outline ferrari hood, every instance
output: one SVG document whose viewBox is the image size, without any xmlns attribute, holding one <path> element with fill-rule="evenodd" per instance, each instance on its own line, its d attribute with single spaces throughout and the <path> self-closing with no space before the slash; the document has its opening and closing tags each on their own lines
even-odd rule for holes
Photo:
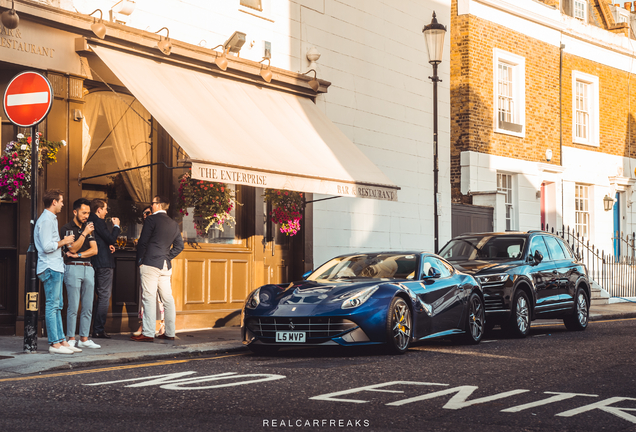
<svg viewBox="0 0 636 432">
<path fill-rule="evenodd" d="M 315 304 L 332 301 L 343 300 L 361 290 L 378 285 L 379 281 L 352 282 L 339 282 L 328 284 L 324 284 L 311 281 L 303 281 L 299 283 L 295 283 L 285 289 L 277 299 L 279 305 L 288 305 Z"/>
</svg>

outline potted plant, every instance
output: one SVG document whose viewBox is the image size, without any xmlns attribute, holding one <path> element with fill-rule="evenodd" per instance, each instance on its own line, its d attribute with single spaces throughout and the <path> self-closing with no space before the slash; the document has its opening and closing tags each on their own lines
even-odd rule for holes
<svg viewBox="0 0 636 432">
<path fill-rule="evenodd" d="M 292 237 L 297 234 L 301 227 L 299 222 L 302 218 L 303 198 L 303 193 L 294 191 L 275 189 L 265 189 L 264 199 L 272 203 L 272 210 L 270 214 L 272 221 L 279 225 L 280 232 Z"/>
</svg>

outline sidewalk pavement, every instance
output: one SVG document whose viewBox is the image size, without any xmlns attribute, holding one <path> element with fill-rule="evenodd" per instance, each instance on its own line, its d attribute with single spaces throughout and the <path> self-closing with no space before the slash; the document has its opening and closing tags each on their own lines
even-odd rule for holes
<svg viewBox="0 0 636 432">
<path fill-rule="evenodd" d="M 178 332 L 174 342 L 157 339 L 152 343 L 135 342 L 130 340 L 130 334 L 113 334 L 111 339 L 95 339 L 94 341 L 101 345 L 101 349 L 84 349 L 83 352 L 70 355 L 49 355 L 47 339 L 42 337 L 38 338 L 38 351 L 34 353 L 22 353 L 23 336 L 0 336 L 0 379 L 44 372 L 136 362 L 144 362 L 165 359 L 194 357 L 203 355 L 220 354 L 246 350 L 240 339 L 240 327 L 223 327 L 204 330 Z M 590 321 L 636 317 L 636 303 L 623 302 L 604 305 L 592 305 L 590 312 Z"/>
</svg>

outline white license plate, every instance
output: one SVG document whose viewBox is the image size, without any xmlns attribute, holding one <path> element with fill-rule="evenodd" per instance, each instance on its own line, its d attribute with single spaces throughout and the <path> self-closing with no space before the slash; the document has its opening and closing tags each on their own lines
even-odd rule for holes
<svg viewBox="0 0 636 432">
<path fill-rule="evenodd" d="M 305 343 L 305 332 L 276 332 L 276 342 L 284 342 L 301 343 Z"/>
</svg>

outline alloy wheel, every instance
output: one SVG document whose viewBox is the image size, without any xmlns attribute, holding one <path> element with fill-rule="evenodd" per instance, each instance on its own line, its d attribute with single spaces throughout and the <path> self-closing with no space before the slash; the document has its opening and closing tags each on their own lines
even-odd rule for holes
<svg viewBox="0 0 636 432">
<path fill-rule="evenodd" d="M 411 334 L 411 321 L 410 310 L 403 300 L 396 303 L 392 313 L 393 327 L 393 336 L 396 347 L 400 350 L 405 350 L 408 346 Z"/>
<path fill-rule="evenodd" d="M 473 340 L 479 340 L 482 338 L 484 331 L 484 309 L 479 297 L 475 296 L 471 299 L 470 305 L 470 309 L 468 318 L 469 322 L 469 327 Z"/>
<path fill-rule="evenodd" d="M 588 318 L 587 307 L 587 303 L 585 295 L 580 291 L 577 298 L 577 318 L 581 326 L 586 326 Z"/>
<path fill-rule="evenodd" d="M 529 325 L 529 314 L 528 305 L 526 300 L 523 296 L 519 296 L 516 303 L 516 318 L 517 326 L 520 332 L 524 334 L 527 330 Z"/>
</svg>

